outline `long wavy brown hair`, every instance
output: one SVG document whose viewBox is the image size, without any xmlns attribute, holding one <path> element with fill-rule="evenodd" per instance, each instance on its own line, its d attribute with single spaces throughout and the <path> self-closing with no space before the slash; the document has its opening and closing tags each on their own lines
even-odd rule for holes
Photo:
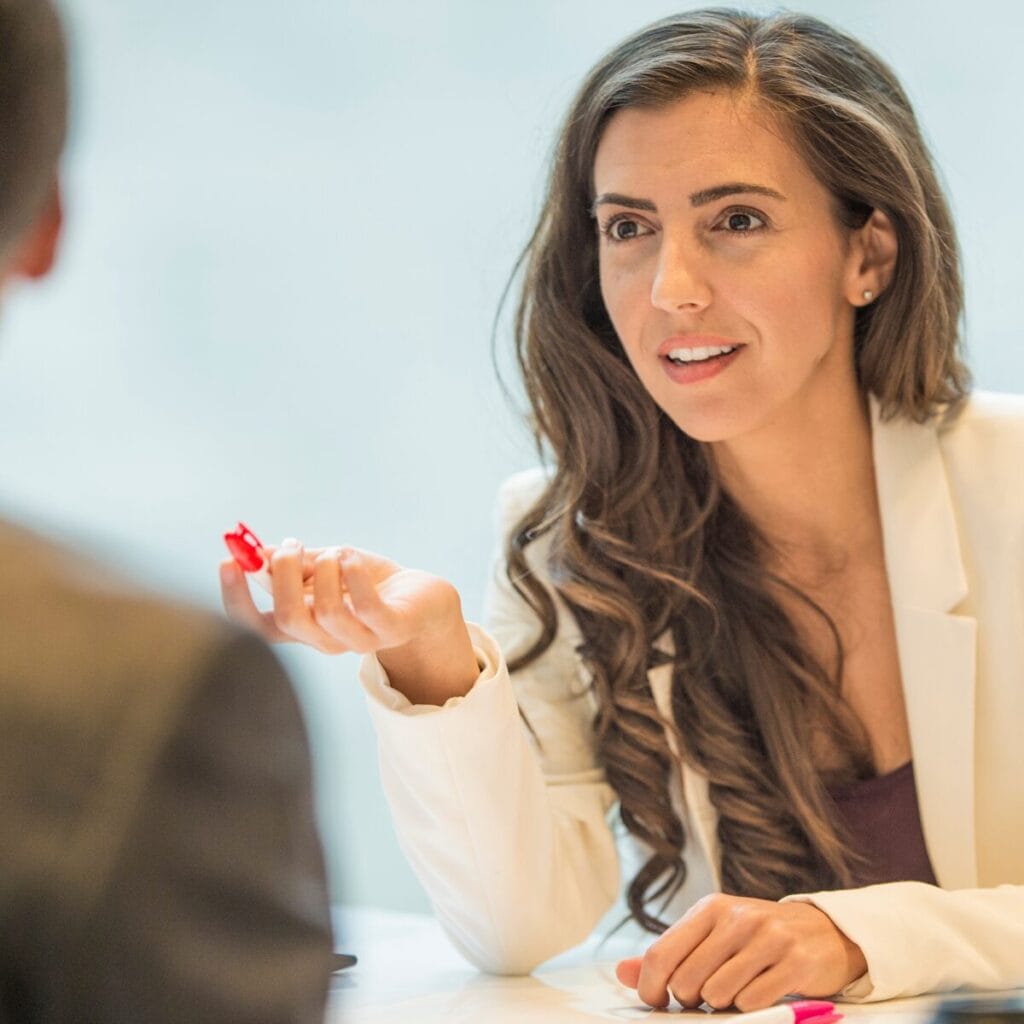
<svg viewBox="0 0 1024 1024">
<path fill-rule="evenodd" d="M 680 757 L 707 776 L 718 817 L 724 891 L 772 899 L 832 880 L 849 885 L 855 857 L 828 815 L 827 779 L 807 756 L 802 739 L 807 715 L 824 724 L 844 758 L 844 779 L 871 773 L 870 753 L 862 726 L 839 696 L 844 654 L 838 630 L 822 607 L 767 570 L 767 541 L 721 485 L 706 446 L 680 432 L 637 379 L 611 324 L 600 293 L 592 173 L 597 146 L 611 114 L 626 107 L 665 105 L 696 89 L 725 88 L 753 96 L 784 125 L 813 173 L 835 197 L 839 218 L 849 229 L 862 225 L 874 207 L 886 212 L 897 232 L 899 259 L 885 293 L 855 314 L 855 363 L 861 388 L 877 397 L 883 417 L 904 416 L 920 422 L 962 401 L 970 380 L 959 353 L 962 288 L 954 225 L 911 106 L 892 70 L 858 41 L 815 18 L 787 13 L 764 17 L 718 8 L 683 13 L 654 23 L 615 48 L 590 72 L 569 110 L 556 147 L 543 211 L 519 264 L 524 283 L 516 318 L 516 347 L 539 451 L 554 464 L 546 489 L 509 535 L 506 552 L 508 578 L 543 623 L 538 641 L 509 665 L 513 671 L 536 659 L 555 640 L 558 613 L 551 593 L 530 571 L 524 551 L 541 534 L 551 538 L 546 571 L 585 638 L 579 649 L 598 699 L 594 741 L 626 828 L 652 852 L 626 890 L 630 913 L 646 929 L 658 933 L 666 927 L 649 905 L 672 897 L 685 878 L 685 829 L 670 800 L 669 777 L 679 768 L 667 742 L 666 727 L 676 735 Z M 836 656 L 823 665 L 809 654 L 778 599 L 781 586 L 823 618 L 834 640 Z M 663 722 L 654 703 L 647 672 L 662 656 L 655 641 L 672 637 L 672 722 Z"/>
</svg>

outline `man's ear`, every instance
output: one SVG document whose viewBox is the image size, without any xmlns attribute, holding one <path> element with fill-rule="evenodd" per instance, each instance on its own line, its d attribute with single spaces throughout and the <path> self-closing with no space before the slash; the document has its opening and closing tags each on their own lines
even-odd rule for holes
<svg viewBox="0 0 1024 1024">
<path fill-rule="evenodd" d="M 9 268 L 10 275 L 34 279 L 41 278 L 49 272 L 55 262 L 63 221 L 63 207 L 60 187 L 56 178 L 51 186 L 44 206 L 16 245 Z"/>
</svg>

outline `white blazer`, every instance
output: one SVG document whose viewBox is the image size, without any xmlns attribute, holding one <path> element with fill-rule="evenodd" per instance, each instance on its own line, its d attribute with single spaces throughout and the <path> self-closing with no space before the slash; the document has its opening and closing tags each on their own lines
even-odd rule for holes
<svg viewBox="0 0 1024 1024">
<path fill-rule="evenodd" d="M 873 449 L 886 557 L 924 835 L 939 887 L 904 881 L 851 890 L 787 896 L 818 905 L 864 952 L 869 971 L 841 994 L 849 1000 L 867 1001 L 963 987 L 997 989 L 1024 985 L 1024 397 L 976 393 L 953 421 L 921 426 L 904 420 L 882 423 L 872 400 Z M 510 679 L 503 657 L 524 650 L 539 630 L 535 617 L 508 583 L 499 557 L 490 580 L 487 630 L 470 626 L 482 673 L 470 693 L 439 708 L 413 705 L 390 686 L 377 659 L 365 658 L 360 673 L 378 734 L 382 777 L 401 843 L 453 942 L 482 970 L 519 974 L 584 939 L 621 891 L 620 866 L 609 814 L 616 802 L 590 742 L 595 704 L 575 650 L 581 636 L 571 615 L 560 603 L 557 639 L 543 656 Z M 665 914 L 670 920 L 718 884 L 717 818 L 704 776 L 686 768 L 670 781 L 675 805 L 687 828 L 687 883 Z M 544 486 L 542 470 L 512 476 L 498 495 L 501 541 Z M 651 688 L 662 715 L 670 718 L 671 665 L 651 670 Z M 546 581 L 544 538 L 527 549 L 531 571 Z M 517 707 L 523 708 L 540 742 L 539 747 L 523 728 Z M 645 854 L 630 852 L 629 878 Z"/>
</svg>

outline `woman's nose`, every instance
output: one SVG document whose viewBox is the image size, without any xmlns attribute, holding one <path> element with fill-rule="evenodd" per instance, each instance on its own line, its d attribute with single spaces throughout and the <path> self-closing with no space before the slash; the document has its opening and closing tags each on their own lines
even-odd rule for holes
<svg viewBox="0 0 1024 1024">
<path fill-rule="evenodd" d="M 675 312 L 682 309 L 697 311 L 704 309 L 711 301 L 711 291 L 702 262 L 701 255 L 692 242 L 672 241 L 666 238 L 661 248 L 651 292 L 652 305 L 667 312 Z"/>
</svg>

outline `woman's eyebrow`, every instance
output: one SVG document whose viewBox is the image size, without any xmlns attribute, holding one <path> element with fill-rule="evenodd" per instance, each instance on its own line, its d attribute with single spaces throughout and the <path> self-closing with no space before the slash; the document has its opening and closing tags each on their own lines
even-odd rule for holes
<svg viewBox="0 0 1024 1024">
<path fill-rule="evenodd" d="M 634 209 L 657 212 L 657 207 L 652 201 L 644 199 L 630 197 L 619 193 L 602 193 L 595 198 L 591 208 L 591 217 L 596 216 L 596 209 L 603 204 L 611 204 Z"/>
<path fill-rule="evenodd" d="M 740 182 L 733 182 L 707 188 L 691 194 L 689 198 L 691 206 L 697 207 L 731 195 L 742 194 L 755 194 L 767 196 L 782 201 L 786 201 L 786 197 L 776 190 L 764 185 Z M 591 208 L 591 216 L 596 216 L 597 207 L 604 204 L 611 204 L 634 209 L 657 212 L 657 206 L 650 200 L 632 197 L 618 193 L 602 193 L 596 197 Z"/>
<path fill-rule="evenodd" d="M 689 198 L 691 205 L 695 207 L 732 195 L 745 193 L 763 195 L 782 201 L 786 201 L 786 197 L 776 190 L 767 186 L 749 183 L 736 182 L 716 186 L 693 193 Z"/>
</svg>

